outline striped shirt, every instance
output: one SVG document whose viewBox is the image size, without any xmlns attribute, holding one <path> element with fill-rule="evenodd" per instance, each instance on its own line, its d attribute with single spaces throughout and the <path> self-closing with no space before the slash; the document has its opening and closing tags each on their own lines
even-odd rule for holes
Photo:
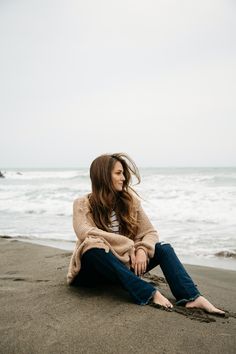
<svg viewBox="0 0 236 354">
<path fill-rule="evenodd" d="M 110 223 L 109 227 L 113 233 L 119 234 L 119 222 L 116 215 L 115 211 L 112 211 L 111 214 L 110 219 Z"/>
</svg>

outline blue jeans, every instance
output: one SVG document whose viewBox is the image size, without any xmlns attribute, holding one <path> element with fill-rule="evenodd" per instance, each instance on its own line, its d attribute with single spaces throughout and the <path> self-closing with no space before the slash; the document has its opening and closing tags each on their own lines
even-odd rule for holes
<svg viewBox="0 0 236 354">
<path fill-rule="evenodd" d="M 129 292 L 135 303 L 142 305 L 149 303 L 157 289 L 152 285 L 146 282 L 139 277 L 135 275 L 133 271 L 129 269 L 110 252 L 106 253 L 104 249 L 92 248 L 84 253 L 81 260 L 81 269 L 74 281 L 72 285 L 93 286 L 104 283 L 120 284 L 125 289 Z M 176 305 L 182 305 L 197 298 L 200 294 L 195 285 L 178 258 L 170 244 L 158 242 L 155 246 L 155 252 L 153 258 L 151 258 L 147 267 L 147 272 L 160 264 L 161 269 L 173 294 L 177 301 Z"/>
</svg>

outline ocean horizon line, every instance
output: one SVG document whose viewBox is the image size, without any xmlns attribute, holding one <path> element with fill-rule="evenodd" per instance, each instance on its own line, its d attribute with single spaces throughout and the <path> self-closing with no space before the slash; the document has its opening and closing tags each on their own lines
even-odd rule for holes
<svg viewBox="0 0 236 354">
<path fill-rule="evenodd" d="M 232 169 L 236 168 L 236 165 L 232 165 L 223 166 L 217 165 L 213 166 L 213 165 L 204 166 L 198 165 L 194 166 L 186 166 L 182 165 L 176 166 L 172 165 L 168 166 L 164 166 L 158 165 L 160 166 L 138 166 L 139 169 Z M 18 167 L 20 166 L 7 167 L 3 166 L 4 167 L 0 167 L 0 171 L 9 170 L 68 170 L 85 169 L 89 169 L 90 166 L 57 166 L 53 167 L 41 166 L 34 167 L 30 166 L 23 167 L 23 166 Z"/>
</svg>

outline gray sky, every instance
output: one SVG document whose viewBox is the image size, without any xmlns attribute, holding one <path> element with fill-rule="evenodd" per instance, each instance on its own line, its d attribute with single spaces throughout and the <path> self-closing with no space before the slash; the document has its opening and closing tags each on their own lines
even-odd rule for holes
<svg viewBox="0 0 236 354">
<path fill-rule="evenodd" d="M 130 154 L 139 166 L 236 166 L 236 4 L 235 0 L 200 0 L 196 1 L 182 0 L 98 0 L 0 0 L 0 120 L 1 134 L 0 167 L 78 167 L 88 166 L 93 158 L 102 153 L 124 151 Z"/>
</svg>

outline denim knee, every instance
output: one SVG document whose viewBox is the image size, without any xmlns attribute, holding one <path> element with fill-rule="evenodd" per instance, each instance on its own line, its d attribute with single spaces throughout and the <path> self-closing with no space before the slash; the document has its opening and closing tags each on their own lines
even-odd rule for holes
<svg viewBox="0 0 236 354">
<path fill-rule="evenodd" d="M 100 248 L 92 248 L 88 250 L 82 255 L 82 258 L 89 262 L 93 261 L 96 255 L 97 256 L 104 257 L 104 249 Z"/>
<path fill-rule="evenodd" d="M 156 243 L 155 247 L 155 251 L 159 252 L 161 254 L 170 254 L 168 253 L 173 252 L 173 248 L 170 243 L 168 243 L 161 241 L 163 242 L 160 242 Z"/>
</svg>

